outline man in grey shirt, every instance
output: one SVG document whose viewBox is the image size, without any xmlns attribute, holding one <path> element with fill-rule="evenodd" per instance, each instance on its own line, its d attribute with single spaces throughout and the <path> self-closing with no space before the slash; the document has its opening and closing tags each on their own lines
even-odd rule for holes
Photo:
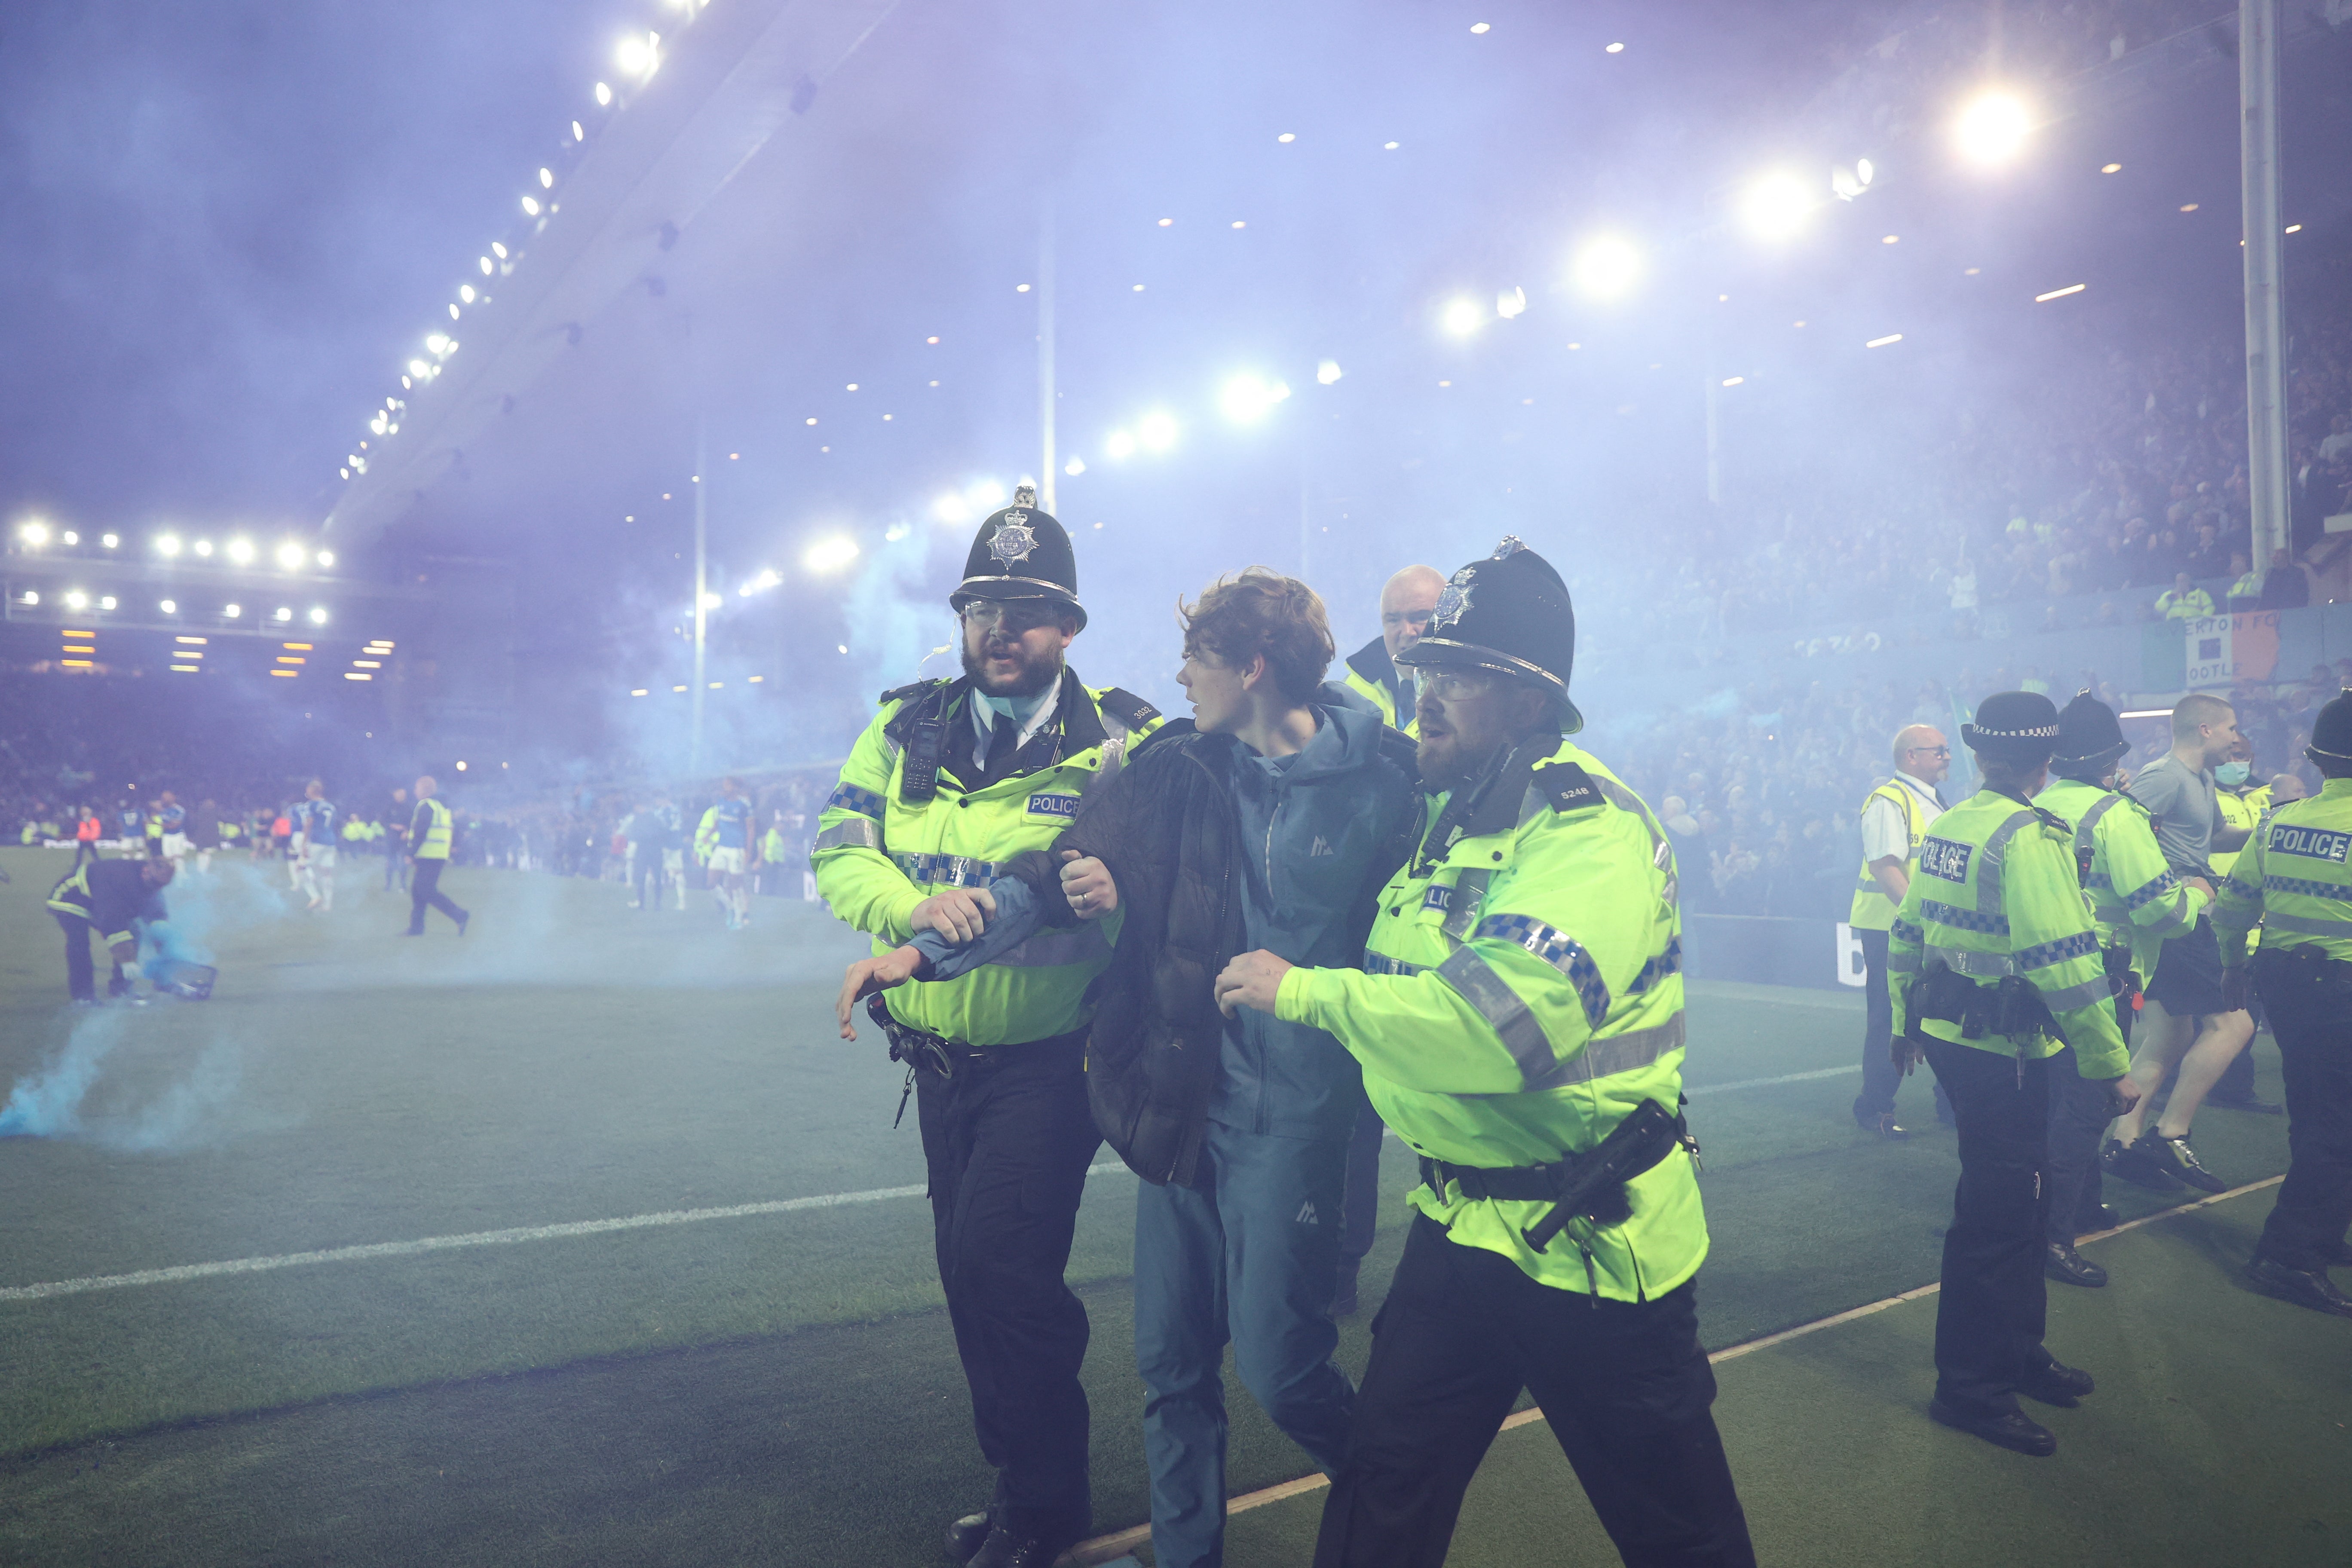
<svg viewBox="0 0 2352 1568">
<path fill-rule="evenodd" d="M 2219 948 L 2209 920 L 2201 914 L 2192 932 L 2165 942 L 2144 994 L 2144 1014 L 2127 1078 L 2142 1100 L 2114 1123 L 2103 1157 L 2108 1172 L 2146 1187 L 2175 1191 L 2183 1184 L 2211 1194 L 2229 1184 L 2202 1167 L 2188 1142 L 2193 1118 L 2218 1079 L 2251 1042 L 2253 1027 L 2249 1012 L 2228 1007 L 2222 997 Z M 2222 699 L 2200 693 L 2183 697 L 2171 712 L 2172 749 L 2130 781 L 2127 792 L 2148 811 L 2156 839 L 2174 874 L 2211 899 L 2215 879 L 2208 856 L 2241 847 L 2249 835 L 2221 825 L 2213 771 L 2240 744 L 2234 711 Z M 2172 1093 L 2153 1130 L 2146 1129 L 2150 1100 L 2177 1069 Z"/>
</svg>

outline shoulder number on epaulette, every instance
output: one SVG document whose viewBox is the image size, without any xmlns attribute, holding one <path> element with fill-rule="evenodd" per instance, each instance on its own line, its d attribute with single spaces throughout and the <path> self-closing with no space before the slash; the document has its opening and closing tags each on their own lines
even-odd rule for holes
<svg viewBox="0 0 2352 1568">
<path fill-rule="evenodd" d="M 947 683 L 943 678 L 919 680 L 884 691 L 877 700 L 877 706 L 914 696 L 928 689 Z"/>
<path fill-rule="evenodd" d="M 1548 798 L 1557 812 L 1570 812 L 1602 804 L 1605 798 L 1587 772 L 1574 763 L 1556 763 L 1535 768 L 1532 776 L 1532 784 Z"/>
<path fill-rule="evenodd" d="M 2037 805 L 2029 807 L 2046 827 L 2058 833 L 2071 841 L 2074 831 L 2073 825 L 2048 809 Z"/>
<path fill-rule="evenodd" d="M 1160 712 L 1148 701 L 1123 689 L 1113 687 L 1103 690 L 1097 703 L 1099 709 L 1111 714 L 1130 730 L 1138 730 L 1161 718 Z"/>
</svg>

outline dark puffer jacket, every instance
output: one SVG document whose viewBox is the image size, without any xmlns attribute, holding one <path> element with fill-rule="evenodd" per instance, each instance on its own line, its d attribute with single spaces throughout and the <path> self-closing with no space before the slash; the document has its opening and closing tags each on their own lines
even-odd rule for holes
<svg viewBox="0 0 2352 1568">
<path fill-rule="evenodd" d="M 1070 849 L 1103 859 L 1118 887 L 1122 923 L 1111 965 L 1094 982 L 1097 1010 L 1089 1038 L 1087 1080 L 1097 1127 L 1132 1169 L 1152 1183 L 1190 1185 L 1224 1055 L 1228 1026 L 1213 1000 L 1213 980 L 1231 958 L 1245 948 L 1238 820 L 1231 794 L 1232 738 L 1200 733 L 1178 720 L 1136 753 L 1113 785 L 1086 805 L 1053 850 L 1018 856 L 1005 869 L 1030 885 L 1049 924 L 1076 923 L 1059 889 L 1060 854 Z M 1378 892 L 1412 848 L 1421 815 L 1404 812 L 1391 842 L 1381 845 L 1347 915 L 1350 953 L 1360 955 L 1372 921 Z M 1412 780 L 1414 743 L 1392 731 L 1382 731 L 1378 741 L 1380 758 Z"/>
</svg>

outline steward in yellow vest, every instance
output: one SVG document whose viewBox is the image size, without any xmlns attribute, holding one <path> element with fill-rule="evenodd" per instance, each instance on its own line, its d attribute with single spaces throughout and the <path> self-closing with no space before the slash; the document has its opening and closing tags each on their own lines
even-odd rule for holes
<svg viewBox="0 0 2352 1568">
<path fill-rule="evenodd" d="M 1398 668 L 1395 657 L 1422 636 L 1444 585 L 1444 578 L 1432 567 L 1416 564 L 1402 568 L 1384 584 L 1380 602 L 1381 634 L 1346 659 L 1344 684 L 1374 704 L 1387 725 L 1412 736 L 1416 733 L 1410 674 Z"/>
<path fill-rule="evenodd" d="M 988 887 L 1013 856 L 1050 847 L 1076 815 L 1080 798 L 1118 770 L 1129 750 L 1160 724 L 1157 710 L 1118 689 L 1087 689 L 1064 661 L 1065 649 L 1086 625 L 1068 535 L 1026 488 L 982 523 L 950 605 L 959 615 L 964 676 L 895 689 L 858 741 L 823 813 L 811 857 L 820 893 L 838 918 L 874 937 L 876 956 L 851 966 L 846 992 L 854 999 L 874 982 L 897 987 L 867 1003 L 917 1097 L 936 1232 L 936 1255 L 984 1455 L 998 1472 L 993 1505 L 950 1527 L 958 1559 L 1046 1564 L 1088 1532 L 1087 1402 L 1077 1378 L 1087 1339 L 1087 1311 L 1064 1281 L 1077 1208 L 1098 1142 L 1084 1071 L 1089 984 L 1111 960 L 1109 921 L 1039 932 L 995 961 L 952 980 L 898 984 L 912 971 L 891 955 L 919 929 L 970 941 L 996 912 Z M 846 1002 L 841 1029 L 855 1037 Z"/>
<path fill-rule="evenodd" d="M 1956 1110 L 1961 1173 L 1944 1247 L 1935 1353 L 1938 1375 L 1930 1417 L 2000 1446 L 2036 1456 L 2055 1452 L 2056 1437 L 2019 1408 L 2018 1395 L 2069 1406 L 2094 1390 L 2089 1373 L 2058 1364 L 2042 1343 L 2045 1306 L 2043 1218 L 2050 1058 L 2071 1047 L 2080 1076 L 2111 1089 L 2110 1110 L 2126 1110 L 2134 1098 L 2097 936 L 2083 895 L 2070 824 L 2029 802 L 2043 783 L 2059 732 L 2058 714 L 2047 696 L 2014 690 L 1988 696 L 1962 737 L 1976 753 L 1984 786 L 1935 825 L 1890 936 L 1899 1062 L 1906 1073 L 1924 1054 Z"/>
<path fill-rule="evenodd" d="M 2280 1049 L 2290 1135 L 2291 1165 L 2247 1268 L 2250 1279 L 2270 1295 L 2335 1316 L 2352 1317 L 2352 1298 L 2335 1286 L 2326 1270 L 2347 1263 L 2347 1233 L 2352 1226 L 2352 691 L 2346 691 L 2320 711 L 2305 754 L 2326 777 L 2319 796 L 2280 805 L 2240 855 L 2218 898 L 2212 921 L 2224 963 L 2224 1000 L 2243 1007 L 2251 991 L 2260 994 Z M 2245 943 L 2257 922 L 2263 934 L 2249 972 Z"/>
<path fill-rule="evenodd" d="M 419 777 L 415 787 L 416 805 L 408 826 L 409 860 L 413 868 L 411 921 L 405 936 L 423 936 L 427 909 L 438 909 L 456 924 L 463 936 L 471 915 L 439 889 L 439 881 L 450 860 L 454 837 L 454 817 L 448 807 L 436 797 L 436 781 L 430 776 Z"/>
<path fill-rule="evenodd" d="M 1675 868 L 1671 847 L 1646 805 L 1565 735 L 1582 728 L 1568 692 L 1575 626 L 1567 587 L 1547 561 L 1508 538 L 1494 554 L 1453 575 L 1423 637 L 1398 658 L 1421 670 L 1419 771 L 1432 796 L 1419 847 L 1382 891 L 1361 968 L 1295 967 L 1265 950 L 1237 956 L 1216 980 L 1219 1003 L 1327 1029 L 1360 1060 L 1370 1101 L 1422 1162 L 1413 1221 L 1356 1405 L 1348 1453 L 1326 1505 L 1316 1564 L 1441 1563 L 1474 1466 L 1521 1389 L 1531 1389 L 1621 1552 L 1632 1562 L 1753 1563 L 1746 1524 L 1710 1412 L 1714 1385 L 1696 1336 L 1693 1283 L 1709 1247 L 1679 1085 L 1685 1038 Z"/>
<path fill-rule="evenodd" d="M 1902 1140 L 1908 1132 L 1895 1121 L 1895 1100 L 1901 1080 L 1888 1055 L 1894 1034 L 1888 990 L 1888 930 L 1916 868 L 1919 848 L 1930 826 L 1945 808 L 1938 786 L 1949 769 L 1950 749 L 1944 734 L 1929 726 L 1914 724 L 1898 731 L 1890 746 L 1894 775 L 1874 788 L 1859 813 L 1863 855 L 1848 921 L 1863 950 L 1865 967 L 1865 1018 L 1862 1089 L 1851 1109 L 1857 1125 L 1887 1140 Z M 1938 1117 L 1948 1123 L 1949 1114 L 1938 1093 Z"/>
</svg>

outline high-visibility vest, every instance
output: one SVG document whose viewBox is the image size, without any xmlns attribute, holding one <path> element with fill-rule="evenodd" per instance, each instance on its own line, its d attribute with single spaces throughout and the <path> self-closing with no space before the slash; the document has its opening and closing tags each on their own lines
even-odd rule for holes
<svg viewBox="0 0 2352 1568">
<path fill-rule="evenodd" d="M 2225 786 L 2216 786 L 2216 799 L 2221 826 L 2250 832 L 2260 823 L 2263 807 L 2253 797 L 2260 792 L 2252 789 L 2234 791 Z M 2214 871 L 2222 878 L 2229 875 L 2240 851 L 2212 851 L 2207 858 Z"/>
<path fill-rule="evenodd" d="M 2318 795 L 2279 806 L 2241 853 L 2217 899 L 2211 919 L 2225 965 L 2243 963 L 2247 934 L 2259 921 L 2262 949 L 2315 946 L 2331 958 L 2352 959 L 2352 779 L 2327 779 Z"/>
<path fill-rule="evenodd" d="M 420 803 L 430 812 L 431 823 L 422 841 L 412 853 L 420 859 L 446 859 L 450 857 L 453 829 L 453 817 L 450 810 L 436 798 L 428 796 Z"/>
<path fill-rule="evenodd" d="M 1916 793 L 1898 780 L 1891 779 L 1874 788 L 1861 810 L 1866 815 L 1871 800 L 1889 799 L 1903 812 L 1908 838 L 1906 877 L 1916 877 L 1919 851 L 1930 821 Z M 1864 859 L 1851 904 L 1848 924 L 1856 929 L 1883 931 L 1890 928 L 1896 910 L 1872 872 L 1868 858 Z"/>
</svg>

